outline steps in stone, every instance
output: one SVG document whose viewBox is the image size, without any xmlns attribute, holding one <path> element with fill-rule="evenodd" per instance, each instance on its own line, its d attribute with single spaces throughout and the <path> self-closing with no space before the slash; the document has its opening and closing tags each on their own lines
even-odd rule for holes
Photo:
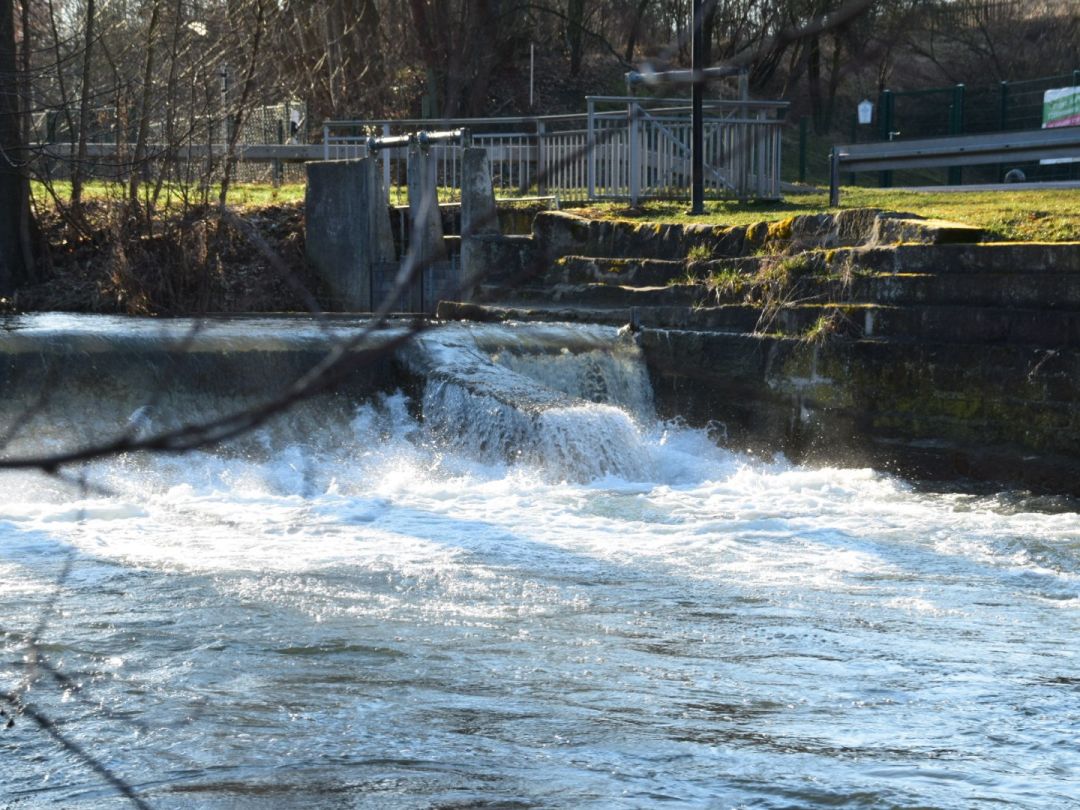
<svg viewBox="0 0 1080 810">
<path fill-rule="evenodd" d="M 966 275 L 918 273 L 858 275 L 847 281 L 839 278 L 803 277 L 795 283 L 788 294 L 793 298 L 821 303 L 870 303 L 899 306 L 946 305 L 1015 307 L 1060 310 L 1080 310 L 1080 273 L 1038 271 L 1030 273 L 974 273 Z M 744 287 L 735 287 L 725 292 L 710 292 L 704 289 L 699 299 L 720 302 L 735 302 L 745 300 L 750 282 Z"/>
<path fill-rule="evenodd" d="M 635 305 L 624 298 L 599 301 L 572 299 L 538 301 L 520 300 L 483 304 L 440 302 L 438 317 L 445 319 L 502 320 L 557 320 L 617 324 L 634 323 L 647 327 L 781 335 L 807 340 L 824 340 L 832 336 L 964 344 L 987 344 L 1004 343 L 1050 349 L 1080 347 L 1080 312 L 999 307 L 956 306 L 885 306 L 874 304 L 798 304 L 772 308 L 738 304 L 691 306 L 676 303 L 666 304 L 647 299 Z"/>
<path fill-rule="evenodd" d="M 1034 272 L 1055 272 L 1080 273 L 1080 243 L 989 243 L 934 245 L 906 245 L 842 248 L 811 253 L 821 256 L 830 270 L 839 270 L 851 265 L 868 272 L 909 273 L 1003 273 L 1024 274 Z"/>
<path fill-rule="evenodd" d="M 1003 261 L 992 262 L 998 267 L 981 270 L 962 263 L 958 271 L 887 272 L 860 270 L 853 274 L 805 275 L 798 279 L 799 297 L 810 296 L 813 300 L 901 305 L 930 304 L 1033 307 L 1055 309 L 1080 309 L 1080 269 L 1073 270 L 1073 253 L 1065 253 L 1066 258 L 1058 265 L 1043 263 L 1024 271 L 1002 269 Z M 717 272 L 738 273 L 746 277 L 746 286 L 737 286 L 719 298 L 701 283 L 702 290 L 694 293 L 686 263 L 666 260 L 637 260 L 572 256 L 560 261 L 547 278 L 548 288 L 556 288 L 559 300 L 570 296 L 569 288 L 580 290 L 583 301 L 634 304 L 618 293 L 604 293 L 599 287 L 652 289 L 671 286 L 679 291 L 668 294 L 654 292 L 652 297 L 672 297 L 689 304 L 717 301 L 731 303 L 743 300 L 762 259 L 731 260 L 694 265 L 700 279 Z M 1056 252 L 1036 251 L 1041 257 L 1056 256 Z M 1030 251 L 1018 251 L 1016 258 L 1023 259 Z M 841 263 L 834 257 L 831 266 Z"/>
<path fill-rule="evenodd" d="M 587 284 L 594 283 L 618 285 L 664 286 L 687 277 L 687 262 L 678 260 L 601 258 L 580 256 L 568 256 L 557 260 L 548 275 L 548 282 L 558 284 Z"/>
</svg>

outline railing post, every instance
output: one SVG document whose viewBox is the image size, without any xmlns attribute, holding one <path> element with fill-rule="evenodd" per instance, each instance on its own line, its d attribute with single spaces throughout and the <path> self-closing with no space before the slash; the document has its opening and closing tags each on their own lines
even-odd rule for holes
<svg viewBox="0 0 1080 810">
<path fill-rule="evenodd" d="M 391 178 L 391 154 L 390 150 L 386 150 L 383 155 L 382 162 L 383 187 L 387 195 L 387 200 L 389 200 L 389 193 Z M 382 133 L 384 138 L 389 137 L 391 130 L 389 122 L 382 125 Z"/>
<path fill-rule="evenodd" d="M 749 122 L 750 111 L 748 106 L 740 106 L 736 115 L 739 122 L 735 124 L 736 139 L 735 145 L 738 155 L 738 171 L 736 179 L 737 191 L 737 196 L 740 202 L 746 202 L 749 198 L 750 157 L 752 132 Z M 745 103 L 749 101 L 749 75 L 744 69 L 739 75 L 739 100 Z"/>
<path fill-rule="evenodd" d="M 782 187 L 781 174 L 782 138 L 782 126 L 778 121 L 773 124 L 773 162 L 772 189 L 771 194 L 773 199 L 780 199 L 782 195 L 781 191 Z"/>
<path fill-rule="evenodd" d="M 757 123 L 752 126 L 755 131 L 753 139 L 757 162 L 757 179 L 756 186 L 758 198 L 763 198 L 765 194 L 765 174 L 767 169 L 766 152 L 765 111 L 759 110 L 756 117 Z"/>
<path fill-rule="evenodd" d="M 641 151 L 638 110 L 636 102 L 631 101 L 628 106 L 629 150 L 629 183 L 630 205 L 634 207 L 638 205 L 640 194 L 641 174 L 640 169 Z"/>
<path fill-rule="evenodd" d="M 954 86 L 952 96 L 952 102 L 950 106 L 950 136 L 962 135 L 964 131 L 964 107 L 965 87 L 962 83 Z M 948 185 L 962 185 L 962 167 L 954 166 L 948 169 Z"/>
<path fill-rule="evenodd" d="M 329 134 L 330 130 L 329 125 L 324 123 L 323 130 L 323 134 L 324 160 L 330 160 L 329 139 Z"/>
<path fill-rule="evenodd" d="M 806 182 L 807 164 L 808 118 L 805 114 L 800 118 L 799 125 L 799 159 L 798 180 L 801 184 Z"/>
<path fill-rule="evenodd" d="M 540 195 L 545 195 L 547 191 L 547 168 L 546 141 L 545 137 L 546 131 L 546 127 L 543 120 L 537 118 L 536 123 L 536 167 L 537 193 Z"/>
<path fill-rule="evenodd" d="M 587 192 L 588 200 L 594 200 L 596 196 L 596 144 L 595 121 L 595 101 L 590 98 L 587 102 Z"/>
<path fill-rule="evenodd" d="M 839 174 L 839 154 L 835 145 L 830 153 L 830 207 L 838 207 L 840 199 Z"/>
</svg>

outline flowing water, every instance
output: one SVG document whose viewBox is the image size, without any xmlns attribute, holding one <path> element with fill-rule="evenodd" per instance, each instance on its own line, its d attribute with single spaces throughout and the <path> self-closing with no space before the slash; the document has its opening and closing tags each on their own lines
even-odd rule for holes
<svg viewBox="0 0 1080 810">
<path fill-rule="evenodd" d="M 1002 494 L 929 493 L 871 470 L 805 468 L 719 449 L 704 432 L 656 420 L 637 350 L 605 329 L 458 328 L 424 339 L 437 367 L 457 370 L 407 394 L 392 389 L 354 402 L 308 402 L 292 418 L 235 447 L 176 456 L 124 456 L 87 464 L 73 483 L 32 472 L 0 473 L 0 686 L 58 724 L 56 729 L 158 807 L 559 808 L 1080 807 L 1080 518 L 1067 503 Z M 0 734 L 0 807 L 121 807 L 128 801 L 24 714 Z M 81 429 L 112 430 L 136 410 L 126 392 L 83 394 Z M 150 421 L 177 417 L 158 403 Z M 527 401 L 515 411 L 506 391 Z M 548 351 L 562 338 L 573 350 Z"/>
</svg>

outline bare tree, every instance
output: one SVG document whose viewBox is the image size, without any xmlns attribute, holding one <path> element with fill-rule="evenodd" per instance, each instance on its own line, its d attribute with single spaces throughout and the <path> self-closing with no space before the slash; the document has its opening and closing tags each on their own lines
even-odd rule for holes
<svg viewBox="0 0 1080 810">
<path fill-rule="evenodd" d="M 34 269 L 28 243 L 29 217 L 29 204 L 26 174 L 25 112 L 20 101 L 21 82 L 16 51 L 14 2 L 3 0 L 0 4 L 0 296 L 10 295 L 17 286 L 33 278 Z"/>
</svg>

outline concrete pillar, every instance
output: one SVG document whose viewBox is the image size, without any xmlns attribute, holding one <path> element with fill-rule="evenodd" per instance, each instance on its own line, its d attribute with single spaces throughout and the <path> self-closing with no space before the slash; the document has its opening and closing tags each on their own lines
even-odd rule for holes
<svg viewBox="0 0 1080 810">
<path fill-rule="evenodd" d="M 418 258 L 424 262 L 441 261 L 447 258 L 441 216 L 438 205 L 437 191 L 436 162 L 427 150 L 414 146 L 410 146 L 407 183 L 408 187 L 410 226 L 409 241 L 410 249 L 419 251 Z"/>
<path fill-rule="evenodd" d="M 493 241 L 498 241 L 501 234 L 491 175 L 490 164 L 486 149 L 473 147 L 464 150 L 462 174 L 461 229 L 461 265 L 462 277 L 467 280 L 481 280 L 492 268 L 487 266 L 491 252 L 484 248 Z M 464 289 L 462 298 L 468 301 L 470 291 Z"/>
<path fill-rule="evenodd" d="M 377 161 L 371 157 L 358 160 L 308 162 L 305 204 L 306 253 L 309 263 L 330 289 L 330 309 L 337 311 L 370 311 L 374 305 L 372 290 L 373 266 L 395 261 L 395 254 L 385 190 L 382 185 Z"/>
<path fill-rule="evenodd" d="M 409 148 L 408 174 L 407 178 L 409 205 L 409 245 L 408 254 L 414 256 L 419 266 L 414 274 L 412 283 L 402 303 L 403 308 L 416 313 L 434 309 L 435 301 L 444 290 L 454 286 L 454 280 L 449 277 L 449 268 L 437 192 L 437 161 L 428 150 L 414 143 Z"/>
<path fill-rule="evenodd" d="M 497 235 L 501 233 L 499 225 L 490 167 L 486 148 L 471 147 L 464 150 L 462 175 L 462 220 L 461 225 L 463 238 L 478 235 Z"/>
</svg>

